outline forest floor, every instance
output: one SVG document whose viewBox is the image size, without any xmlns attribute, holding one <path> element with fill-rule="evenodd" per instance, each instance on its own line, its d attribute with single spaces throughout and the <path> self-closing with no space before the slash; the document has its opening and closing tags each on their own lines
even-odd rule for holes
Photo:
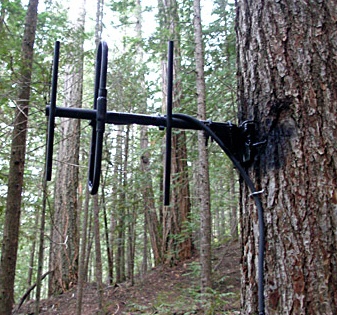
<svg viewBox="0 0 337 315">
<path fill-rule="evenodd" d="M 135 277 L 135 283 L 132 287 L 128 282 L 104 287 L 104 306 L 106 315 L 134 315 L 139 314 L 148 315 L 152 314 L 169 315 L 187 315 L 191 314 L 216 315 L 225 314 L 229 315 L 240 314 L 240 249 L 238 243 L 227 243 L 214 250 L 213 265 L 214 271 L 214 288 L 206 295 L 200 294 L 199 267 L 198 257 L 172 267 L 160 266 L 151 270 L 143 278 Z M 40 314 L 47 315 L 69 315 L 76 314 L 76 301 L 77 291 L 75 286 L 73 289 L 59 296 L 40 301 Z M 104 314 L 98 311 L 98 297 L 96 284 L 87 284 L 84 289 L 82 309 L 82 315 Z M 12 314 L 19 315 L 34 315 L 34 301 L 28 301 L 17 311 Z"/>
</svg>

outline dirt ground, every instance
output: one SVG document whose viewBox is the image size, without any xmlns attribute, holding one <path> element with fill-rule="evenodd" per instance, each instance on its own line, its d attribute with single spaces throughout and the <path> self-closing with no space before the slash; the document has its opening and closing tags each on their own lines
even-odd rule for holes
<svg viewBox="0 0 337 315">
<path fill-rule="evenodd" d="M 240 314 L 240 273 L 239 269 L 240 251 L 238 243 L 228 243 L 214 250 L 213 266 L 214 272 L 214 288 L 206 295 L 201 294 L 199 288 L 199 268 L 198 257 L 172 267 L 160 266 L 149 271 L 144 278 L 136 277 L 133 287 L 127 282 L 104 287 L 104 312 L 99 312 L 97 288 L 95 283 L 87 284 L 84 289 L 82 309 L 82 315 L 104 314 L 109 315 L 134 315 L 138 314 L 183 315 L 195 314 L 212 315 L 225 314 L 229 315 Z M 75 286 L 73 289 L 66 293 L 40 302 L 40 314 L 47 315 L 69 315 L 76 314 L 76 304 L 77 290 Z M 32 300 L 24 304 L 19 310 L 14 312 L 15 315 L 34 315 L 34 301 Z"/>
</svg>

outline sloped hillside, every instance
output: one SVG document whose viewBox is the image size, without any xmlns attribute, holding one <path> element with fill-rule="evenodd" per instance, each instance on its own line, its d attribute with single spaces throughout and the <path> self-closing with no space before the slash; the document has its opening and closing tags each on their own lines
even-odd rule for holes
<svg viewBox="0 0 337 315">
<path fill-rule="evenodd" d="M 221 314 L 239 314 L 240 301 L 240 275 L 239 268 L 240 252 L 238 243 L 229 243 L 214 250 L 213 266 L 215 270 L 214 275 L 214 289 L 206 295 L 201 295 L 198 282 L 199 268 L 198 257 L 170 268 L 166 266 L 161 266 L 153 269 L 143 279 L 137 278 L 134 286 L 130 286 L 127 282 L 110 286 L 105 286 L 104 291 L 105 314 L 114 315 L 124 314 L 128 315 L 145 314 L 179 315 L 198 314 L 214 315 Z M 76 287 L 70 291 L 59 296 L 41 301 L 40 314 L 47 315 L 65 315 L 76 314 Z M 93 283 L 85 285 L 82 311 L 82 315 L 100 314 L 98 310 L 97 286 Z M 29 301 L 14 313 L 22 315 L 34 314 L 34 301 Z"/>
</svg>

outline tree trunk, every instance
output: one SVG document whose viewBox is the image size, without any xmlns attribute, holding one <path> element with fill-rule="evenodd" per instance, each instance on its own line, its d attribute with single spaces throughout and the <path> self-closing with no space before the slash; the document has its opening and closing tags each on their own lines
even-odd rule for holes
<svg viewBox="0 0 337 315">
<path fill-rule="evenodd" d="M 106 251 L 108 266 L 108 281 L 110 285 L 113 283 L 113 250 L 112 243 L 109 238 L 109 233 L 108 218 L 106 206 L 105 195 L 104 191 L 105 185 L 102 185 L 102 204 L 104 219 L 104 232 L 106 247 Z"/>
<path fill-rule="evenodd" d="M 92 199 L 93 200 L 94 222 L 94 227 L 95 249 L 95 277 L 97 284 L 97 288 L 99 309 L 99 313 L 103 313 L 103 293 L 102 272 L 102 267 L 101 246 L 100 237 L 99 216 L 99 207 L 98 198 L 96 194 Z"/>
<path fill-rule="evenodd" d="M 116 242 L 117 247 L 115 260 L 116 264 L 116 282 L 119 283 L 125 281 L 125 192 L 124 171 L 125 161 L 123 164 L 123 137 L 122 133 L 124 128 L 123 126 L 118 126 L 116 147 L 115 162 L 115 179 L 116 183 L 115 190 L 116 201 L 115 203 L 116 207 L 115 211 L 116 215 L 116 227 L 117 237 Z"/>
<path fill-rule="evenodd" d="M 46 233 L 45 229 L 45 225 L 46 221 L 45 218 L 46 214 L 47 194 L 47 183 L 48 182 L 44 181 L 42 187 L 43 190 L 42 195 L 42 197 L 41 221 L 39 231 L 39 242 L 38 261 L 36 281 L 36 292 L 35 309 L 35 313 L 38 314 L 39 312 L 40 300 L 41 296 L 42 278 L 42 274 L 44 262 L 44 258 L 45 234 Z M 52 273 L 52 270 L 49 270 L 48 273 Z M 44 179 L 46 177 L 44 176 L 43 176 Z M 45 171 L 44 174 L 45 175 Z"/>
<path fill-rule="evenodd" d="M 144 242 L 142 271 L 144 274 L 147 270 L 147 245 L 148 241 L 147 236 L 147 232 L 149 232 L 150 239 L 154 260 L 154 264 L 157 265 L 162 262 L 161 252 L 160 249 L 161 239 L 159 222 L 156 210 L 154 198 L 152 176 L 151 178 L 150 158 L 151 156 L 149 148 L 148 130 L 148 126 L 144 125 L 140 127 L 140 146 L 141 150 L 140 167 L 142 175 L 142 180 L 143 184 L 141 187 L 142 198 L 144 205 L 144 218 L 145 222 L 144 227 Z M 140 0 L 136 0 L 137 9 L 136 14 L 137 21 L 136 25 L 137 39 L 142 40 L 142 8 Z M 146 90 L 143 82 L 141 82 L 144 94 L 143 104 L 145 104 L 142 110 L 147 113 Z M 138 49 L 139 63 L 143 63 L 143 48 L 139 44 Z M 142 80 L 145 81 L 145 76 Z"/>
<path fill-rule="evenodd" d="M 336 3 L 332 0 L 312 2 L 291 0 L 283 1 L 237 1 L 238 96 L 240 121 L 251 120 L 257 121 L 258 139 L 267 143 L 258 148 L 259 153 L 254 164 L 249 170 L 258 190 L 265 189 L 261 196 L 264 206 L 265 233 L 266 237 L 265 282 L 266 314 L 337 314 L 337 195 L 336 191 L 337 167 L 336 131 L 337 85 L 337 16 Z M 256 314 L 256 259 L 258 235 L 256 210 L 248 196 L 247 189 L 242 186 L 241 237 L 243 249 L 242 270 L 242 305 L 244 314 Z"/>
<path fill-rule="evenodd" d="M 190 258 L 192 254 L 192 245 L 191 236 L 183 228 L 184 224 L 189 220 L 190 207 L 189 180 L 188 182 L 187 161 L 186 136 L 185 131 L 178 131 L 173 133 L 172 138 L 172 161 L 171 166 L 172 190 L 171 207 L 164 206 L 162 213 L 163 226 L 161 255 L 165 258 L 165 262 L 168 264 L 176 263 L 177 260 L 184 260 Z M 179 72 L 181 68 L 180 59 L 181 54 L 180 49 L 179 29 L 178 28 L 179 22 L 178 5 L 176 0 L 169 0 L 165 1 L 159 0 L 158 3 L 161 28 L 169 29 L 169 39 L 175 41 L 174 52 L 175 56 L 174 63 L 173 108 L 179 108 L 182 95 L 181 86 L 181 81 L 179 78 Z M 163 100 L 165 100 L 167 92 L 166 89 L 167 84 L 166 79 L 167 72 L 166 63 L 163 62 L 162 80 L 163 84 Z M 181 241 L 177 241 L 177 235 L 178 237 Z M 166 106 L 164 103 L 163 110 Z"/>
<path fill-rule="evenodd" d="M 140 146 L 142 151 L 141 162 L 141 170 L 142 172 L 144 185 L 142 185 L 142 197 L 144 204 L 144 211 L 145 223 L 149 231 L 151 245 L 153 253 L 155 266 L 162 262 L 162 258 L 160 248 L 161 239 L 159 227 L 159 221 L 157 215 L 155 206 L 153 189 L 152 180 L 150 172 L 150 155 L 148 143 L 148 135 L 147 128 L 145 125 L 145 128 L 141 128 L 141 133 Z"/>
<path fill-rule="evenodd" d="M 230 211 L 230 234 L 232 239 L 234 240 L 238 240 L 238 210 L 237 194 L 235 190 L 236 182 L 237 178 L 233 168 L 231 164 L 230 166 L 229 179 L 230 180 L 229 185 L 229 195 L 230 201 L 229 205 Z"/>
<path fill-rule="evenodd" d="M 88 233 L 88 228 L 89 206 L 89 199 L 90 199 L 88 187 L 86 185 L 85 194 L 85 200 L 84 205 L 82 210 L 83 212 L 82 230 L 80 251 L 79 260 L 78 279 L 77 292 L 76 309 L 77 315 L 81 315 L 82 310 L 83 290 L 84 285 L 86 278 L 87 271 L 86 264 L 87 245 Z"/>
<path fill-rule="evenodd" d="M 39 211 L 36 208 L 35 221 L 34 225 L 33 230 L 34 228 L 33 238 L 30 255 L 29 266 L 27 282 L 27 286 L 28 288 L 31 287 L 32 283 L 33 272 L 35 260 L 36 248 L 36 241 L 37 243 L 39 229 L 40 217 Z M 30 294 L 28 294 L 27 299 L 28 301 L 30 298 Z"/>
<path fill-rule="evenodd" d="M 78 171 L 79 157 L 80 135 L 80 120 L 68 119 L 61 119 L 61 131 L 62 137 L 58 153 L 58 163 L 55 187 L 55 199 L 53 219 L 52 246 L 50 254 L 50 259 L 53 272 L 49 290 L 49 295 L 58 294 L 66 291 L 73 285 L 77 283 L 78 273 L 79 240 L 78 221 Z M 83 50 L 85 14 L 85 0 L 79 4 L 79 15 L 75 25 L 78 37 L 74 41 L 74 49 L 66 67 L 64 85 L 65 97 L 64 106 L 79 108 L 82 106 L 83 73 Z"/>
<path fill-rule="evenodd" d="M 149 245 L 148 238 L 148 230 L 147 225 L 148 227 L 147 221 L 146 215 L 147 217 L 147 215 L 144 211 L 144 220 L 145 220 L 143 232 L 143 248 L 142 261 L 140 273 L 141 278 L 143 279 L 144 275 L 147 273 L 148 267 L 148 250 L 149 248 L 148 243 Z"/>
<path fill-rule="evenodd" d="M 198 131 L 198 151 L 199 155 L 198 168 L 198 192 L 200 207 L 200 252 L 201 274 L 201 289 L 204 293 L 208 287 L 209 289 L 212 285 L 211 276 L 212 272 L 211 259 L 211 242 L 212 228 L 210 202 L 209 164 L 208 161 L 208 151 L 206 145 L 206 139 L 203 131 Z M 200 6 L 200 0 L 194 0 L 194 30 L 195 50 L 196 72 L 197 105 L 198 107 L 198 119 L 202 120 L 206 120 L 206 92 L 204 70 L 204 53 Z"/>
<path fill-rule="evenodd" d="M 14 285 L 17 255 L 19 232 L 23 181 L 25 160 L 26 142 L 28 121 L 29 103 L 31 87 L 30 88 L 32 74 L 33 54 L 33 49 L 35 38 L 37 19 L 38 0 L 30 0 L 28 6 L 26 17 L 24 34 L 21 51 L 21 57 L 20 80 L 18 86 L 18 96 L 16 106 L 14 126 L 11 147 L 10 165 L 8 183 L 8 187 L 6 208 L 1 255 L 0 270 L 0 314 L 11 314 L 12 307 L 14 302 Z"/>
<path fill-rule="evenodd" d="M 136 230 L 135 226 L 137 217 L 136 210 L 134 205 L 132 205 L 127 211 L 128 223 L 128 252 L 127 259 L 128 257 L 127 266 L 127 273 L 128 281 L 129 279 L 131 285 L 134 285 L 134 278 L 135 256 L 135 252 L 136 234 Z"/>
<path fill-rule="evenodd" d="M 87 237 L 88 240 L 86 245 L 85 260 L 85 265 L 84 270 L 83 272 L 85 276 L 84 281 L 87 282 L 91 282 L 91 269 L 89 268 L 92 260 L 92 257 L 91 253 L 94 240 L 93 225 L 93 211 L 90 211 L 89 214 L 89 219 Z M 92 207 L 88 207 L 91 209 L 92 210 Z"/>
</svg>

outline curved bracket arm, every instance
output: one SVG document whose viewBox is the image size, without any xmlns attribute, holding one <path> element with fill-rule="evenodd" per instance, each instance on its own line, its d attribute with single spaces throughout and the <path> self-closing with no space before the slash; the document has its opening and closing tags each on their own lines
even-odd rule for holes
<svg viewBox="0 0 337 315">
<path fill-rule="evenodd" d="M 107 97 L 106 82 L 107 74 L 108 52 L 108 47 L 106 42 L 102 41 L 98 47 L 96 61 L 94 97 L 94 110 L 96 110 L 96 119 L 91 121 L 92 131 L 88 177 L 88 182 L 89 192 L 93 195 L 97 193 L 99 185 L 101 169 L 102 152 L 103 142 L 103 136 L 105 129 L 107 106 L 107 102 L 106 95 Z"/>
</svg>

